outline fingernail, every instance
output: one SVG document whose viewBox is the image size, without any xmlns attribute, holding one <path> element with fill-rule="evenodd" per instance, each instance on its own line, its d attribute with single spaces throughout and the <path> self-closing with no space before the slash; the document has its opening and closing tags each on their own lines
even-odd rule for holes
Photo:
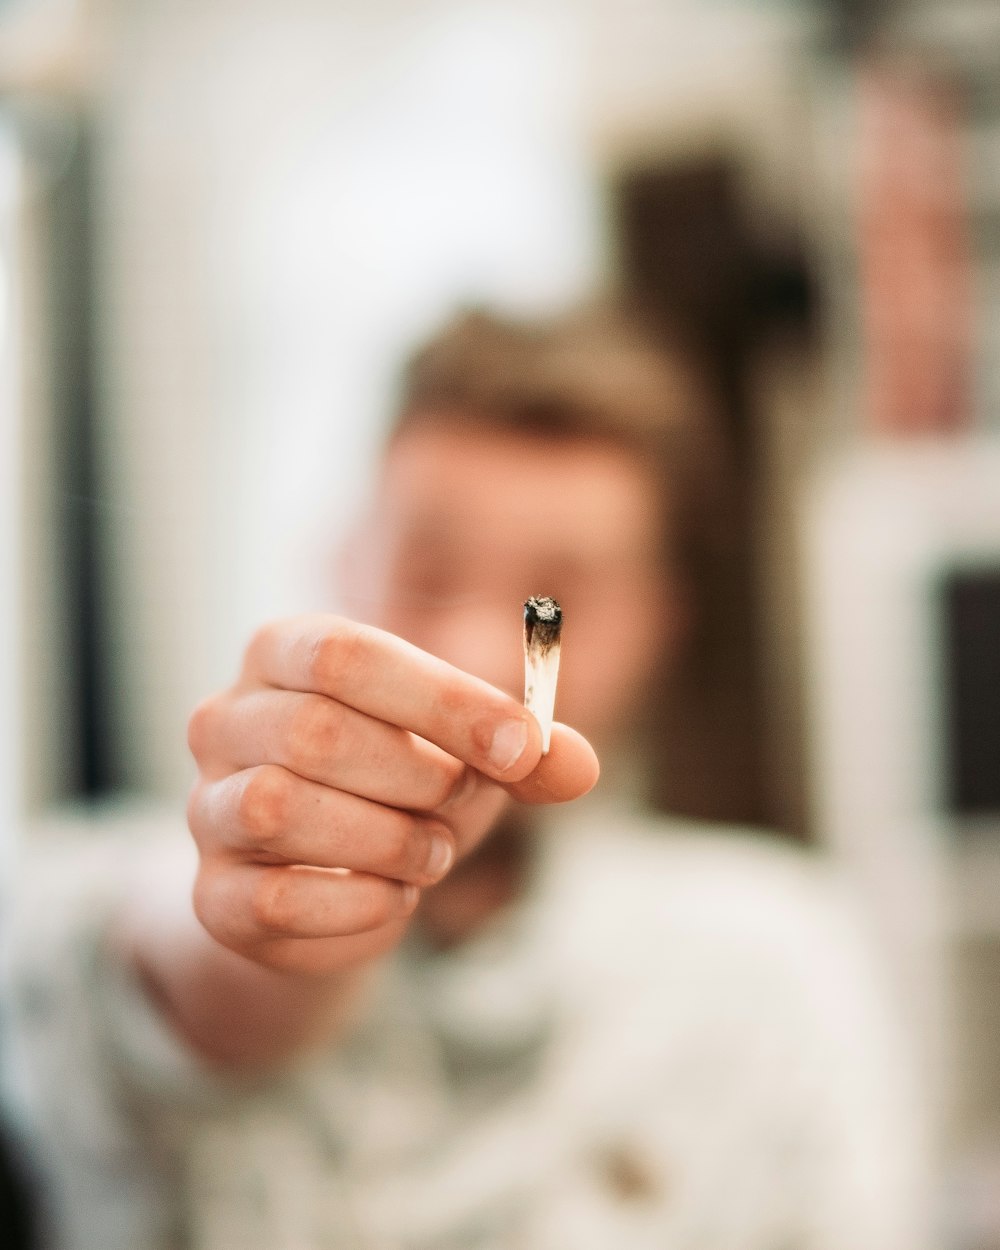
<svg viewBox="0 0 1000 1250">
<path fill-rule="evenodd" d="M 453 846 L 450 840 L 443 836 L 432 836 L 430 848 L 426 864 L 426 873 L 433 878 L 437 879 L 444 875 L 451 865 L 453 858 Z"/>
<path fill-rule="evenodd" d="M 498 772 L 503 773 L 512 767 L 521 756 L 527 743 L 528 729 L 526 722 L 522 720 L 509 720 L 500 724 L 494 733 L 488 754 L 489 761 Z"/>
<path fill-rule="evenodd" d="M 416 907 L 420 897 L 420 891 L 417 886 L 410 884 L 403 885 L 402 896 L 403 910 L 408 913 Z"/>
</svg>

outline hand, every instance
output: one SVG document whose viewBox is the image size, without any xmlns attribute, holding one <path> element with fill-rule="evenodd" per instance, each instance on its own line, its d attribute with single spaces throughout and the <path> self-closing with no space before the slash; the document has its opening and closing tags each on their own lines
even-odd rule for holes
<svg viewBox="0 0 1000 1250">
<path fill-rule="evenodd" d="M 279 622 L 263 628 L 250 643 L 238 683 L 201 704 L 190 719 L 189 742 L 200 772 L 189 803 L 189 824 L 201 855 L 194 896 L 196 913 L 207 931 L 225 946 L 271 968 L 321 974 L 349 968 L 385 952 L 399 940 L 424 888 L 438 880 L 487 833 L 508 795 L 531 804 L 575 799 L 597 781 L 598 763 L 587 741 L 566 726 L 555 725 L 550 752 L 542 757 L 539 727 L 533 716 L 510 696 L 386 633 L 336 617 L 315 615 Z"/>
</svg>

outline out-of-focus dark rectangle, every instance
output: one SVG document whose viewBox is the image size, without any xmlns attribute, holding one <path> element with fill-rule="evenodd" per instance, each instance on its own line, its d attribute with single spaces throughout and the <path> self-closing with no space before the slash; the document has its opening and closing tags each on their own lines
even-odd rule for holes
<svg viewBox="0 0 1000 1250">
<path fill-rule="evenodd" d="M 948 811 L 954 815 L 981 817 L 992 814 L 1000 818 L 1000 566 L 986 568 L 953 570 L 944 578 L 942 590 L 946 791 L 945 796 Z"/>
</svg>

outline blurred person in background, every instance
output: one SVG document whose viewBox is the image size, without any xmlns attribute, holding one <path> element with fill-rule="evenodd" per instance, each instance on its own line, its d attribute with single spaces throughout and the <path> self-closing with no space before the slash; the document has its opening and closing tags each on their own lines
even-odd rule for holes
<svg viewBox="0 0 1000 1250">
<path fill-rule="evenodd" d="M 53 1244 L 81 1250 L 309 1250 L 334 1246 L 472 1250 L 643 1247 L 733 1250 L 911 1250 L 931 1244 L 921 1118 L 902 1045 L 861 926 L 841 885 L 818 856 L 735 831 L 697 827 L 650 813 L 643 802 L 643 736 L 662 681 L 704 633 L 713 555 L 725 541 L 726 472 L 711 413 L 682 354 L 607 308 L 531 325 L 471 313 L 449 326 L 410 361 L 373 501 L 338 562 L 343 601 L 355 619 L 320 613 L 266 624 L 248 646 L 237 681 L 194 711 L 189 738 L 199 771 L 189 805 L 190 832 L 152 845 L 97 845 L 34 865 L 15 947 L 16 1028 L 25 1100 L 47 1164 Z M 531 594 L 554 595 L 565 609 L 564 653 L 551 751 L 543 756 L 538 725 L 522 705 L 521 603 Z"/>
</svg>

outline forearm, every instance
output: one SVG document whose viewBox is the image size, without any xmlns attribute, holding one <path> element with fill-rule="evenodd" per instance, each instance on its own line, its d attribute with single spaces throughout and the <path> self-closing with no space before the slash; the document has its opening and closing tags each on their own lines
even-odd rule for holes
<svg viewBox="0 0 1000 1250">
<path fill-rule="evenodd" d="M 367 975 L 363 966 L 319 975 L 272 970 L 224 947 L 207 933 L 196 918 L 186 894 L 170 896 L 161 882 L 155 893 L 143 890 L 127 901 L 111 936 L 118 957 L 133 969 L 171 1029 L 209 1065 L 232 1070 L 248 1070 L 278 1065 L 283 1061 L 335 1037 L 349 1023 Z"/>
</svg>

